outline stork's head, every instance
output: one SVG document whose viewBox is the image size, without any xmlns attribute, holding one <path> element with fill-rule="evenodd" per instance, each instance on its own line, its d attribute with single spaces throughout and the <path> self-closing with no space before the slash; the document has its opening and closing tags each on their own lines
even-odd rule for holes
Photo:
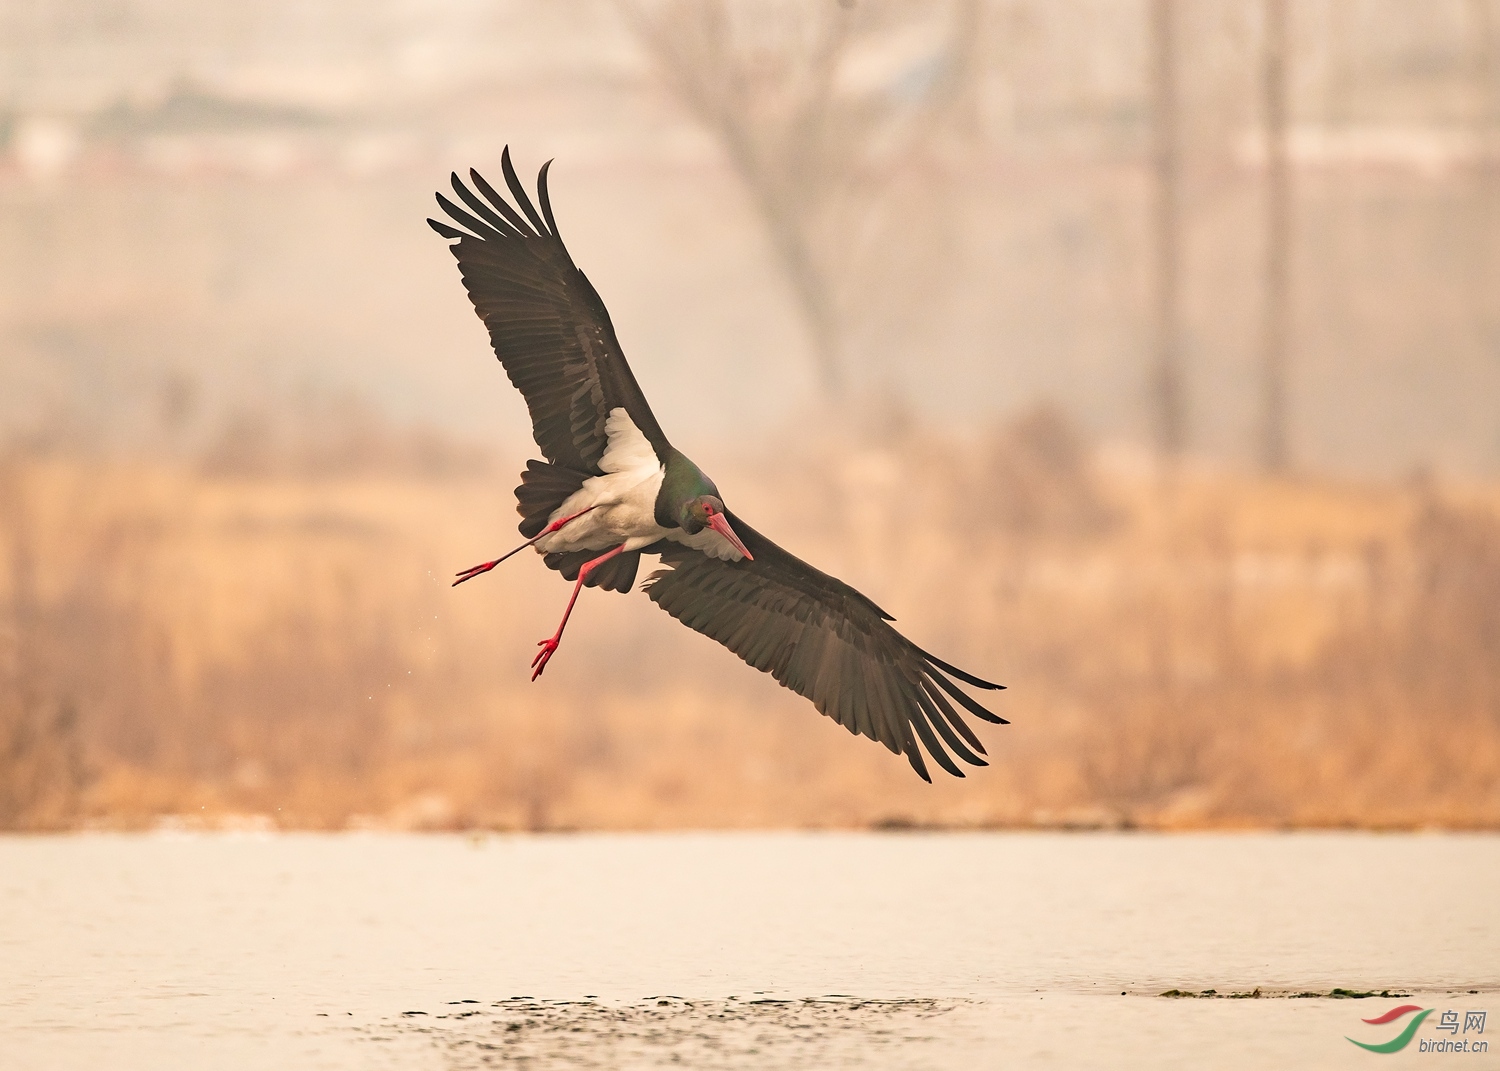
<svg viewBox="0 0 1500 1071">
<path fill-rule="evenodd" d="M 748 560 L 753 560 L 753 556 L 730 526 L 725 514 L 725 507 L 719 498 L 711 494 L 704 494 L 689 499 L 684 503 L 679 519 L 680 526 L 690 535 L 695 535 L 706 527 L 711 528 L 722 536 Z"/>
</svg>

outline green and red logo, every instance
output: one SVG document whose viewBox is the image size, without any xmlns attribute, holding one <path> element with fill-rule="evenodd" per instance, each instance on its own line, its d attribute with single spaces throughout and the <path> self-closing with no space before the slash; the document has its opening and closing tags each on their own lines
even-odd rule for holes
<svg viewBox="0 0 1500 1071">
<path fill-rule="evenodd" d="M 1368 1025 L 1383 1025 L 1395 1022 L 1412 1013 L 1417 1013 L 1394 1038 L 1383 1043 L 1374 1044 L 1362 1042 L 1346 1036 L 1346 1040 L 1368 1051 L 1384 1054 L 1397 1052 L 1403 1049 L 1409 1044 L 1424 1020 L 1430 1015 L 1433 1009 L 1424 1009 L 1417 1005 L 1410 1004 L 1399 1006 L 1377 1017 L 1361 1020 Z"/>
</svg>

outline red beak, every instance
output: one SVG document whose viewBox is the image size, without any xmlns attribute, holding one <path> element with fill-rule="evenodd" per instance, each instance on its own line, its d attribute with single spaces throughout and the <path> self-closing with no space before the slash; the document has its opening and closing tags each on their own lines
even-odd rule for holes
<svg viewBox="0 0 1500 1071">
<path fill-rule="evenodd" d="M 709 519 L 709 525 L 731 543 L 743 556 L 747 560 L 754 560 L 753 556 L 733 530 L 723 515 L 715 512 Z"/>
</svg>

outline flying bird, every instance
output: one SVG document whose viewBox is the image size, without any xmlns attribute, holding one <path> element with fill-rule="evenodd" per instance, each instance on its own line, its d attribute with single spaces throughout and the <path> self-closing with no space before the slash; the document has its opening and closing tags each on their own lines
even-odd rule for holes
<svg viewBox="0 0 1500 1071">
<path fill-rule="evenodd" d="M 954 683 L 991 691 L 1002 687 L 967 673 L 917 647 L 890 626 L 893 618 L 862 593 L 783 550 L 728 509 L 712 479 L 668 441 L 627 364 L 607 311 L 591 283 L 572 261 L 554 219 L 547 188 L 548 161 L 537 176 L 538 210 L 516 175 L 506 148 L 501 165 L 514 205 L 471 169 L 472 190 L 454 173 L 450 181 L 461 206 L 439 193 L 436 200 L 452 222 L 426 221 L 450 246 L 477 314 L 487 327 L 496 356 L 528 405 L 535 440 L 546 461 L 530 460 L 515 491 L 524 543 L 507 554 L 457 574 L 456 585 L 481 575 L 529 545 L 575 586 L 556 632 L 540 643 L 531 667 L 535 681 L 556 651 L 582 587 L 629 592 L 643 554 L 657 555 L 662 565 L 642 585 L 649 598 L 678 621 L 722 644 L 751 666 L 813 702 L 818 712 L 906 757 L 918 775 L 931 782 L 922 750 L 949 774 L 964 776 L 954 757 L 976 766 L 986 765 L 984 747 L 957 707 L 988 723 L 1006 724 Z"/>
</svg>

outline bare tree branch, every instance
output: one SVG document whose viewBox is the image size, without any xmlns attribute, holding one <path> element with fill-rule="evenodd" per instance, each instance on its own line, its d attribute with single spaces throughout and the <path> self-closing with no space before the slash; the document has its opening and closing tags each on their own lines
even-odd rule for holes
<svg viewBox="0 0 1500 1071">
<path fill-rule="evenodd" d="M 933 141 L 947 129 L 970 80 L 977 14 L 976 0 L 956 0 L 945 7 L 917 12 L 887 4 L 732 3 L 727 0 L 621 0 L 622 10 L 672 92 L 717 139 L 750 195 L 810 336 L 821 389 L 830 397 L 841 396 L 847 388 L 846 347 L 849 322 L 868 310 L 861 300 L 860 251 L 888 206 L 895 177 L 932 152 Z M 902 40 L 935 27 L 940 30 L 915 51 L 901 48 Z"/>
</svg>

